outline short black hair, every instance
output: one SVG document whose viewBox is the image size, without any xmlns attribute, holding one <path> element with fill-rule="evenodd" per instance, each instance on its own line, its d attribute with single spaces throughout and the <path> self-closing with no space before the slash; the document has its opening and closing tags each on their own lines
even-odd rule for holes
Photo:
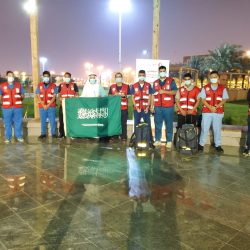
<svg viewBox="0 0 250 250">
<path fill-rule="evenodd" d="M 6 76 L 10 73 L 14 74 L 14 72 L 10 70 L 9 70 L 7 71 L 6 72 Z"/>
<path fill-rule="evenodd" d="M 210 72 L 210 75 L 215 74 L 217 74 L 219 77 L 219 72 L 216 70 L 214 70 Z"/>
<path fill-rule="evenodd" d="M 71 73 L 67 72 L 66 73 L 65 71 L 64 76 L 67 75 L 69 75 L 71 78 Z"/>
<path fill-rule="evenodd" d="M 163 69 L 166 70 L 166 67 L 162 65 L 162 66 L 159 67 L 159 70 Z"/>
<path fill-rule="evenodd" d="M 139 70 L 138 74 L 142 73 L 140 74 L 146 74 L 146 71 L 144 70 Z"/>
<path fill-rule="evenodd" d="M 118 74 L 122 76 L 120 77 L 123 77 L 123 74 L 121 72 L 117 72 L 116 74 L 115 72 L 115 76 L 116 78 Z"/>
<path fill-rule="evenodd" d="M 44 71 L 43 74 L 43 76 L 46 74 L 50 76 L 51 76 L 50 72 L 48 71 Z"/>
<path fill-rule="evenodd" d="M 184 78 L 188 77 L 192 79 L 192 77 L 191 73 L 186 73 L 183 75 L 183 79 Z"/>
</svg>

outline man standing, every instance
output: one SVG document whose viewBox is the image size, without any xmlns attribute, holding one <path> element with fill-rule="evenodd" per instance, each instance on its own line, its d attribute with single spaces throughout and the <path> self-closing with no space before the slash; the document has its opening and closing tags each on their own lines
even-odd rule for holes
<svg viewBox="0 0 250 250">
<path fill-rule="evenodd" d="M 209 76 L 210 81 L 207 85 L 202 88 L 200 95 L 201 100 L 203 105 L 202 112 L 201 134 L 200 137 L 199 145 L 198 147 L 199 151 L 203 151 L 206 141 L 209 130 L 212 124 L 214 136 L 215 150 L 220 153 L 224 152 L 221 146 L 221 138 L 222 120 L 224 116 L 224 105 L 226 101 L 229 97 L 225 86 L 219 83 L 219 75 L 218 71 L 212 71 Z"/>
<path fill-rule="evenodd" d="M 91 73 L 88 80 L 85 84 L 82 92 L 81 97 L 102 97 L 106 96 L 105 90 L 103 88 L 99 82 L 97 78 L 97 75 L 93 73 Z"/>
<path fill-rule="evenodd" d="M 15 82 L 14 73 L 11 71 L 7 71 L 6 75 L 7 81 L 7 82 L 2 83 L 0 86 L 0 98 L 2 103 L 2 107 L 3 119 L 5 130 L 5 143 L 9 143 L 11 142 L 12 134 L 12 123 L 14 123 L 15 136 L 16 136 L 17 141 L 22 142 L 23 142 L 23 132 L 22 128 L 23 112 L 22 100 L 24 99 L 24 90 L 20 83 L 19 82 Z"/>
<path fill-rule="evenodd" d="M 153 85 L 154 93 L 153 97 L 154 103 L 154 108 L 155 116 L 154 114 L 155 128 L 155 141 L 154 146 L 161 146 L 162 128 L 163 122 L 165 123 L 166 131 L 166 148 L 172 148 L 173 128 L 174 105 L 174 97 L 178 89 L 175 82 L 173 78 L 167 77 L 166 66 L 159 66 L 159 79 L 156 80 Z"/>
<path fill-rule="evenodd" d="M 49 119 L 51 130 L 51 134 L 53 138 L 57 138 L 56 133 L 56 99 L 57 89 L 55 84 L 50 81 L 50 72 L 48 71 L 44 71 L 43 74 L 43 80 L 42 82 L 38 84 L 38 86 L 36 90 L 36 95 L 38 99 L 39 110 L 40 114 L 41 124 L 41 134 L 38 139 L 42 139 L 46 138 L 46 124 L 47 118 Z"/>
<path fill-rule="evenodd" d="M 123 77 L 121 73 L 119 72 L 115 74 L 115 81 L 116 83 L 112 85 L 111 86 L 109 90 L 109 95 L 117 95 L 121 96 L 121 120 L 122 130 L 121 139 L 124 141 L 128 140 L 127 139 L 127 129 L 128 111 L 128 95 L 130 95 L 130 89 L 128 85 L 123 83 Z"/>
<path fill-rule="evenodd" d="M 138 74 L 138 79 L 139 81 L 135 83 L 132 87 L 131 92 L 134 111 L 134 131 L 136 127 L 140 122 L 142 117 L 144 121 L 146 123 L 147 123 L 151 132 L 150 112 L 151 103 L 153 90 L 150 84 L 151 83 L 145 82 L 146 77 L 146 73 L 145 70 L 140 70 Z"/>
<path fill-rule="evenodd" d="M 63 119 L 62 100 L 66 98 L 72 98 L 77 97 L 79 96 L 78 92 L 79 94 L 78 85 L 77 87 L 76 83 L 72 82 L 71 75 L 71 73 L 67 72 L 64 75 L 63 79 L 63 83 L 60 84 L 58 90 L 59 97 L 60 101 L 59 114 L 59 123 L 60 121 L 59 130 L 59 138 L 63 138 L 65 137 L 64 124 Z"/>
<path fill-rule="evenodd" d="M 183 86 L 179 88 L 175 97 L 177 108 L 178 106 L 178 116 L 177 129 L 182 127 L 183 124 L 192 124 L 196 127 L 196 120 L 197 108 L 199 105 L 200 101 L 199 92 L 200 94 L 200 89 L 196 86 L 194 84 L 192 77 L 190 73 L 186 73 L 183 77 Z"/>
<path fill-rule="evenodd" d="M 248 129 L 247 140 L 246 147 L 243 153 L 243 154 L 247 156 L 249 155 L 250 145 L 250 90 L 249 88 L 247 97 L 248 105 Z"/>
</svg>

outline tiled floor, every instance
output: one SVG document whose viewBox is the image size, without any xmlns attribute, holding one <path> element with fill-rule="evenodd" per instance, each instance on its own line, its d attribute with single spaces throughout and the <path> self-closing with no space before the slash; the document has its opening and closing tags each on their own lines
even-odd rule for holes
<svg viewBox="0 0 250 250">
<path fill-rule="evenodd" d="M 250 249 L 250 158 L 241 157 L 236 147 L 225 147 L 225 155 L 218 155 L 207 147 L 205 153 L 192 156 L 181 156 L 174 151 L 168 151 L 164 148 L 148 152 L 146 156 L 140 157 L 133 150 L 118 142 L 110 144 L 99 143 L 95 141 L 77 140 L 67 144 L 64 140 L 59 140 L 39 142 L 34 137 L 22 144 L 14 143 L 8 145 L 0 144 L 0 249 L 129 249 L 133 250 L 146 249 L 155 250 L 168 249 L 174 250 L 179 249 Z"/>
</svg>

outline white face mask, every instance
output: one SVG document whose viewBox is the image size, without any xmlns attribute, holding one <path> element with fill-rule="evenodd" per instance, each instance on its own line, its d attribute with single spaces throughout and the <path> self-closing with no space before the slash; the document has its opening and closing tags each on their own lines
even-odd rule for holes
<svg viewBox="0 0 250 250">
<path fill-rule="evenodd" d="M 116 83 L 122 83 L 122 78 L 120 77 L 116 77 L 118 78 L 115 78 Z"/>
<path fill-rule="evenodd" d="M 95 84 L 96 83 L 96 79 L 89 79 L 90 84 Z"/>
<path fill-rule="evenodd" d="M 160 71 L 159 76 L 162 78 L 166 77 L 166 72 L 161 72 Z"/>
<path fill-rule="evenodd" d="M 138 77 L 139 81 L 145 81 L 145 77 L 144 76 L 140 76 Z"/>
<path fill-rule="evenodd" d="M 13 83 L 14 81 L 14 77 L 10 76 L 11 77 L 7 77 L 8 84 L 9 83 Z"/>
<path fill-rule="evenodd" d="M 214 84 L 218 83 L 218 78 L 211 78 L 210 80 L 212 84 Z"/>
<path fill-rule="evenodd" d="M 71 79 L 72 78 L 64 77 L 64 82 L 69 83 L 70 83 Z"/>
<path fill-rule="evenodd" d="M 184 82 L 185 86 L 189 86 L 191 84 L 191 80 L 185 80 Z"/>
<path fill-rule="evenodd" d="M 49 83 L 50 79 L 49 77 L 43 77 L 43 82 L 45 83 Z"/>
</svg>

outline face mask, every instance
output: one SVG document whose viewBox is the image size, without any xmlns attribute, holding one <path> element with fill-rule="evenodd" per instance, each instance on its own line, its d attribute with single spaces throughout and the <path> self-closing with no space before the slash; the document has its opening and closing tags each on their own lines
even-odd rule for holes
<svg viewBox="0 0 250 250">
<path fill-rule="evenodd" d="M 166 77 L 166 72 L 161 72 L 160 71 L 159 76 L 162 78 Z"/>
<path fill-rule="evenodd" d="M 69 83 L 70 83 L 71 79 L 72 78 L 64 78 L 64 82 Z"/>
<path fill-rule="evenodd" d="M 14 81 L 14 77 L 7 77 L 8 84 L 9 83 L 13 83 Z"/>
<path fill-rule="evenodd" d="M 96 83 L 96 79 L 89 79 L 90 84 L 95 84 Z"/>
<path fill-rule="evenodd" d="M 115 78 L 116 83 L 121 83 L 122 82 L 122 78 L 120 77 L 116 77 L 118 78 Z"/>
<path fill-rule="evenodd" d="M 140 76 L 138 77 L 139 81 L 145 81 L 145 77 L 144 76 Z"/>
<path fill-rule="evenodd" d="M 188 86 L 191 84 L 191 80 L 185 80 L 184 83 L 187 87 Z"/>
<path fill-rule="evenodd" d="M 216 84 L 218 81 L 218 79 L 216 78 L 211 78 L 210 80 L 212 84 Z"/>
<path fill-rule="evenodd" d="M 50 79 L 49 77 L 43 77 L 43 82 L 45 83 L 49 83 Z"/>
</svg>

